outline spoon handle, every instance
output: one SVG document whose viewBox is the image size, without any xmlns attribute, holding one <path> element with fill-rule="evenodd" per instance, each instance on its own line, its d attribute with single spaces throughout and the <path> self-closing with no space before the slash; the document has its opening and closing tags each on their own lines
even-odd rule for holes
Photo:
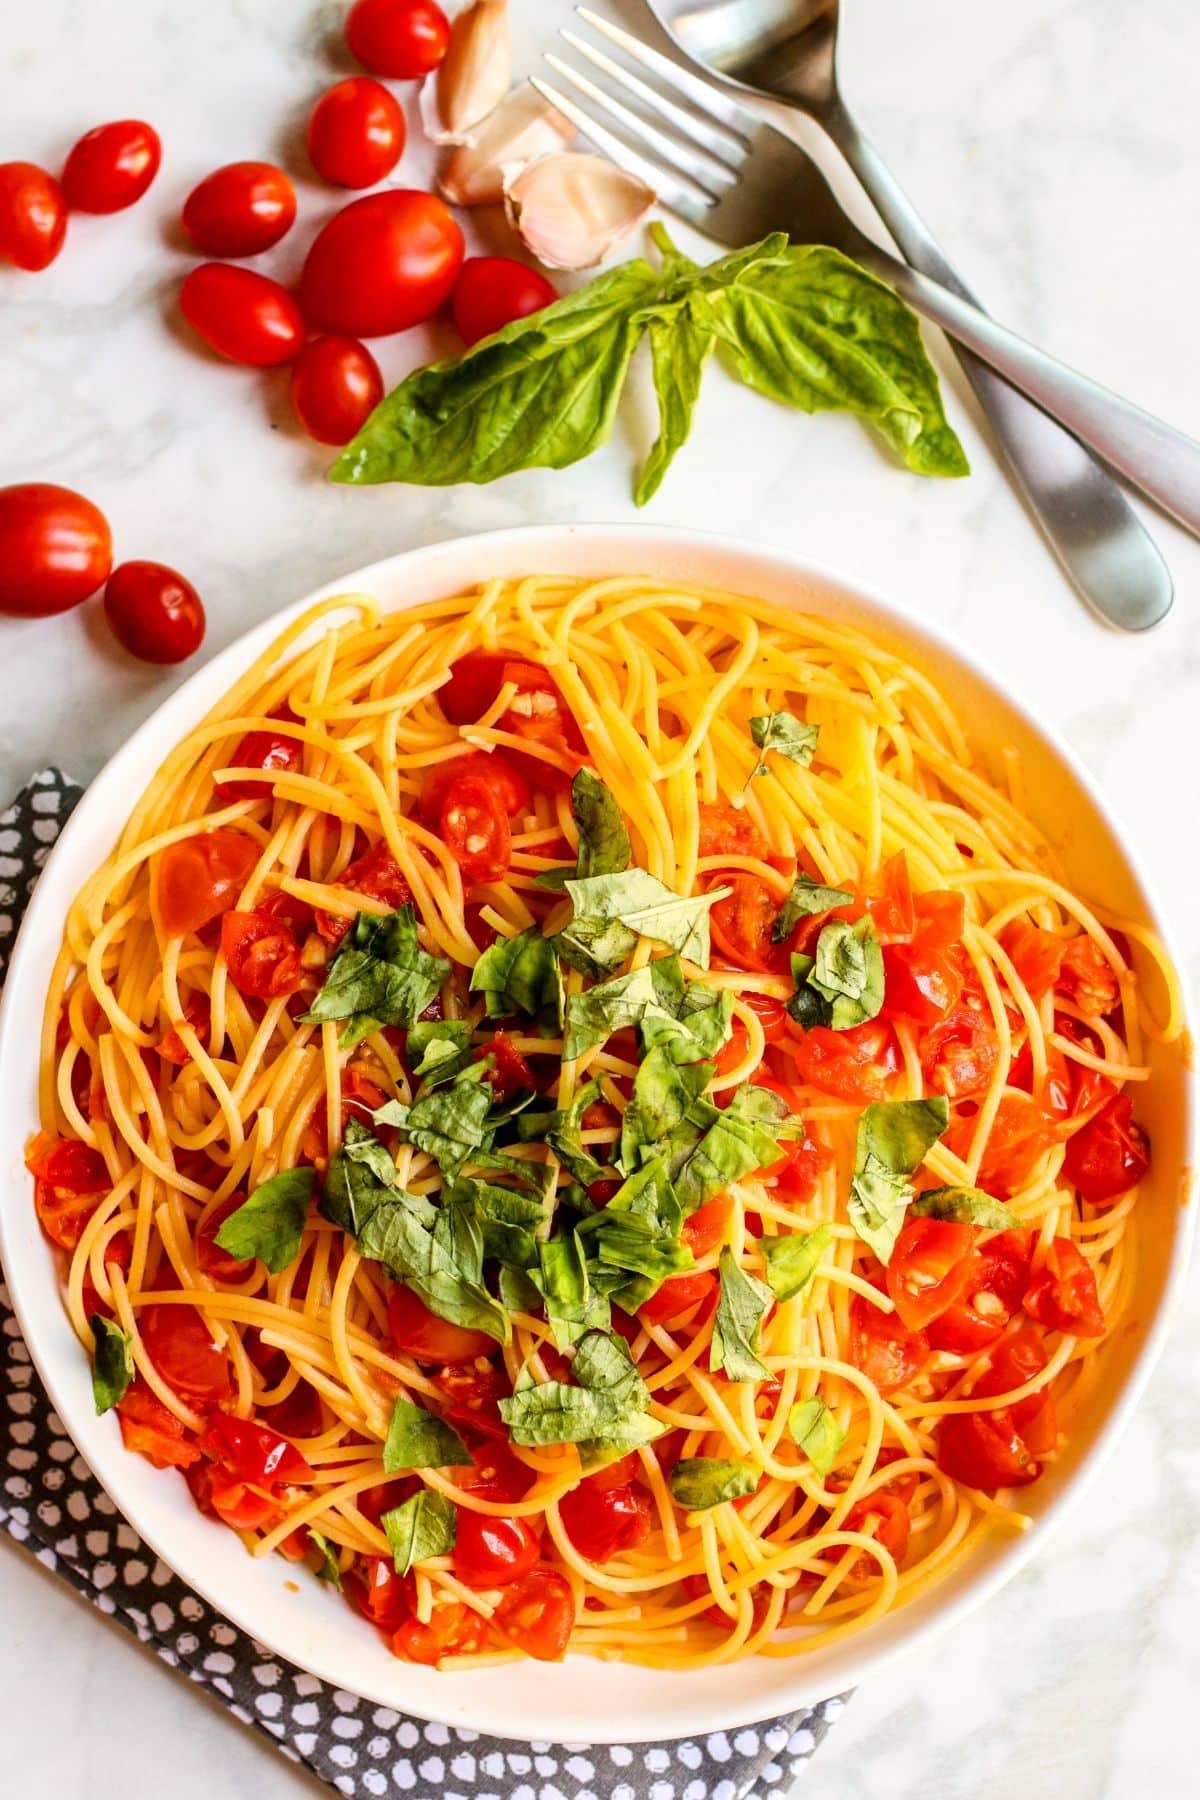
<svg viewBox="0 0 1200 1800">
<path fill-rule="evenodd" d="M 1114 626 L 1142 630 L 1165 617 L 1174 597 L 1170 575 L 1158 549 L 1116 482 L 1085 448 L 1080 438 L 1194 533 L 1200 533 L 1200 446 L 993 323 L 964 283 L 874 147 L 839 100 L 820 120 L 855 172 L 918 280 L 906 288 L 907 269 L 894 264 L 887 276 L 914 305 L 958 339 L 960 362 L 1027 502 L 1069 578 L 1092 608 Z M 1044 403 L 1061 423 L 1029 401 Z"/>
</svg>

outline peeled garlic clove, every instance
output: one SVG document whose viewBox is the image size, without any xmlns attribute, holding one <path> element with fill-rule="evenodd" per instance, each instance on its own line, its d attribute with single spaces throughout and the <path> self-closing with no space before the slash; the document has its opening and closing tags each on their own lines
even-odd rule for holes
<svg viewBox="0 0 1200 1800">
<path fill-rule="evenodd" d="M 531 87 L 514 88 L 458 149 L 452 153 L 438 179 L 439 190 L 450 203 L 463 206 L 493 204 L 502 200 L 505 173 L 515 173 L 534 159 L 560 150 L 573 136 L 573 126 Z"/>
<path fill-rule="evenodd" d="M 425 132 L 438 144 L 460 144 L 468 141 L 468 134 L 498 106 L 511 85 L 511 53 L 509 33 L 508 0 L 475 0 L 453 20 L 448 50 L 434 77 L 422 85 L 419 104 Z"/>
<path fill-rule="evenodd" d="M 563 152 L 538 159 L 504 181 L 504 198 L 509 218 L 527 248 L 548 267 L 566 270 L 588 269 L 599 262 L 645 218 L 658 198 L 646 184 L 602 157 L 580 152 Z"/>
</svg>

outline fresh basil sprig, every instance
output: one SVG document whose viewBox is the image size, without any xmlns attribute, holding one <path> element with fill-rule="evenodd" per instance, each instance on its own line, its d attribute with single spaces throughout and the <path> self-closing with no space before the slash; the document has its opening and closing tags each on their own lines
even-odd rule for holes
<svg viewBox="0 0 1200 1800">
<path fill-rule="evenodd" d="M 768 774 L 767 753 L 774 750 L 803 767 L 811 763 L 819 737 L 819 728 L 799 720 L 790 711 L 782 710 L 767 715 L 751 717 L 749 724 L 752 740 L 761 753 L 747 780 L 746 787 L 753 779 Z"/>
<path fill-rule="evenodd" d="M 852 411 L 875 426 L 911 470 L 928 475 L 959 476 L 969 472 L 964 451 L 944 415 L 936 375 L 925 352 L 915 316 L 891 289 L 837 251 L 823 246 L 790 245 L 782 233 L 702 267 L 679 255 L 660 225 L 651 234 L 665 260 L 658 269 L 639 257 L 601 274 L 581 289 L 506 327 L 458 357 L 414 372 L 381 403 L 329 471 L 332 481 L 355 484 L 401 481 L 423 485 L 487 482 L 525 468 L 568 466 L 608 440 L 634 349 L 649 333 L 661 429 L 634 491 L 639 505 L 650 499 L 689 433 L 706 360 L 715 346 L 734 375 L 773 399 L 805 411 Z"/>
</svg>

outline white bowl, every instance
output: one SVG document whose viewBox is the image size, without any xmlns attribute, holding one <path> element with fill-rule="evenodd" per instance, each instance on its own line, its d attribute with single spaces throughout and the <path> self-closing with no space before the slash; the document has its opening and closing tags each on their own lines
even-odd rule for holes
<svg viewBox="0 0 1200 1800">
<path fill-rule="evenodd" d="M 133 801 L 167 752 L 301 608 L 338 591 L 367 590 L 394 609 L 455 592 L 486 576 L 544 572 L 586 576 L 635 572 L 727 587 L 851 621 L 931 674 L 954 706 L 983 756 L 1014 745 L 1022 756 L 1031 807 L 1078 889 L 1168 934 L 1106 806 L 1069 750 L 952 641 L 829 571 L 731 540 L 666 529 L 586 526 L 506 530 L 408 552 L 351 575 L 249 632 L 191 677 L 121 749 L 91 786 L 47 862 L 19 938 L 0 1014 L 0 1248 L 19 1320 L 37 1368 L 70 1435 L 125 1517 L 177 1574 L 253 1637 L 333 1685 L 420 1717 L 505 1736 L 598 1743 L 676 1737 L 737 1727 L 804 1706 L 856 1685 L 913 1644 L 962 1617 L 1034 1555 L 1097 1470 L 1137 1404 L 1180 1292 L 1194 1209 L 1183 1207 L 1185 1170 L 1195 1159 L 1195 1113 L 1182 1046 L 1154 1053 L 1155 1075 L 1139 1107 L 1154 1141 L 1154 1169 L 1141 1201 L 1143 1254 L 1128 1322 L 1108 1351 L 1109 1380 L 1075 1428 L 1062 1460 L 1020 1500 L 1036 1522 L 1022 1538 L 999 1537 L 941 1584 L 864 1633 L 806 1657 L 752 1660 L 675 1675 L 574 1658 L 561 1665 L 514 1664 L 473 1674 L 446 1674 L 395 1660 L 377 1635 L 335 1593 L 278 1558 L 250 1559 L 233 1533 L 199 1515 L 183 1483 L 123 1450 L 115 1417 L 94 1415 L 87 1364 L 63 1310 L 54 1260 L 37 1224 L 21 1153 L 37 1122 L 35 1057 L 47 979 L 72 896 L 111 848 Z"/>
</svg>

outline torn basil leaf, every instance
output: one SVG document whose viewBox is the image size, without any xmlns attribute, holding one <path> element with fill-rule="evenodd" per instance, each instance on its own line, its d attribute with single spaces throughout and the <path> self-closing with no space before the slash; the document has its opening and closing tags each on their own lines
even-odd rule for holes
<svg viewBox="0 0 1200 1800">
<path fill-rule="evenodd" d="M 524 1269 L 537 1261 L 537 1231 L 547 1218 L 545 1199 L 541 1196 L 490 1183 L 471 1177 L 461 1177 L 443 1191 L 443 1201 L 466 1202 L 473 1208 L 482 1228 L 484 1255 Z"/>
<path fill-rule="evenodd" d="M 682 1459 L 676 1463 L 669 1476 L 669 1486 L 673 1497 L 681 1508 L 689 1512 L 706 1510 L 724 1502 L 754 1493 L 758 1485 L 760 1471 L 753 1466 L 731 1460 L 704 1457 Z"/>
<path fill-rule="evenodd" d="M 397 1101 L 389 1101 L 372 1115 L 375 1122 L 395 1126 L 405 1140 L 432 1157 L 446 1176 L 453 1179 L 477 1150 L 490 1150 L 494 1136 L 492 1113 L 493 1092 L 482 1065 L 474 1064 L 449 1086 L 436 1088 L 407 1106 Z"/>
<path fill-rule="evenodd" d="M 728 989 L 715 990 L 700 982 L 686 983 L 677 956 L 669 955 L 573 996 L 568 1005 L 564 1060 L 575 1059 L 623 1028 L 638 1027 L 647 1052 L 662 1043 L 677 1061 L 685 1063 L 714 1055 L 729 1035 L 733 996 Z"/>
<path fill-rule="evenodd" d="M 271 1274 L 278 1274 L 290 1266 L 298 1255 L 316 1182 L 316 1171 L 311 1167 L 299 1167 L 280 1172 L 257 1186 L 240 1207 L 224 1219 L 213 1241 L 222 1249 L 239 1261 L 261 1260 Z"/>
<path fill-rule="evenodd" d="M 732 1381 L 740 1382 L 770 1379 L 770 1373 L 758 1355 L 762 1319 L 773 1299 L 770 1288 L 741 1269 L 731 1249 L 726 1245 L 719 1254 L 720 1298 L 713 1325 L 709 1362 L 710 1370 L 724 1372 Z"/>
<path fill-rule="evenodd" d="M 530 1273 L 544 1300 L 547 1320 L 551 1327 L 556 1347 L 562 1351 L 573 1344 L 589 1329 L 608 1330 L 610 1316 L 607 1298 L 593 1292 L 584 1253 L 576 1231 L 560 1230 L 552 1238 L 538 1242 L 538 1270 Z"/>
<path fill-rule="evenodd" d="M 380 1520 L 391 1550 L 397 1575 L 405 1575 L 413 1566 L 453 1550 L 456 1539 L 457 1510 L 450 1500 L 433 1490 L 424 1488 L 397 1507 L 383 1514 Z"/>
<path fill-rule="evenodd" d="M 637 934 L 616 919 L 576 917 L 551 939 L 562 961 L 591 980 L 602 980 L 611 975 L 627 961 L 637 943 Z"/>
<path fill-rule="evenodd" d="M 790 1113 L 781 1098 L 768 1089 L 746 1081 L 736 1090 L 728 1105 L 722 1110 L 705 1101 L 697 1102 L 690 1116 L 703 1118 L 708 1127 L 675 1173 L 675 1189 L 685 1213 L 690 1213 L 739 1180 L 779 1159 L 782 1139 L 804 1133 L 801 1120 Z"/>
<path fill-rule="evenodd" d="M 629 930 L 661 943 L 701 967 L 707 969 L 710 958 L 709 911 L 726 890 L 715 890 L 696 896 L 681 896 L 645 870 L 635 869 L 568 880 L 565 885 L 577 919 L 604 921 L 617 920 Z"/>
<path fill-rule="evenodd" d="M 629 835 L 617 803 L 608 787 L 588 769 L 579 769 L 572 782 L 571 807 L 578 833 L 577 857 L 574 872 L 566 868 L 545 871 L 534 877 L 537 886 L 561 891 L 567 880 L 623 871 L 629 866 L 632 850 Z"/>
<path fill-rule="evenodd" d="M 320 1560 L 315 1572 L 318 1579 L 329 1583 L 341 1591 L 342 1587 L 342 1575 L 335 1546 L 319 1531 L 309 1526 L 308 1531 L 308 1541 L 317 1552 Z"/>
<path fill-rule="evenodd" d="M 105 1315 L 92 1313 L 88 1320 L 95 1342 L 92 1361 L 92 1387 L 96 1414 L 102 1415 L 117 1405 L 124 1396 L 135 1376 L 131 1336 Z"/>
<path fill-rule="evenodd" d="M 782 710 L 767 715 L 752 717 L 749 722 L 752 740 L 762 753 L 747 782 L 767 773 L 766 754 L 773 750 L 802 766 L 810 764 L 814 755 L 819 735 L 819 728 L 801 721 L 788 711 Z"/>
<path fill-rule="evenodd" d="M 513 1396 L 499 1400 L 499 1409 L 515 1443 L 529 1446 L 582 1442 L 606 1438 L 629 1426 L 637 1415 L 644 1413 L 650 1396 L 622 1340 L 611 1332 L 588 1330 L 580 1340 L 572 1366 L 573 1383 L 557 1381 L 536 1384 L 525 1373 L 518 1380 Z"/>
<path fill-rule="evenodd" d="M 860 1238 L 868 1244 L 883 1264 L 888 1263 L 913 1194 L 909 1179 L 947 1127 L 949 1115 L 948 1100 L 940 1096 L 925 1100 L 871 1103 L 862 1112 L 857 1126 L 855 1167 L 847 1216 Z"/>
<path fill-rule="evenodd" d="M 333 1222 L 357 1238 L 376 1207 L 395 1194 L 396 1169 L 391 1153 L 360 1120 L 352 1118 L 347 1121 L 341 1142 L 331 1156 L 320 1186 L 320 1211 Z"/>
<path fill-rule="evenodd" d="M 881 948 L 872 918 L 866 915 L 852 924 L 844 920 L 833 920 L 823 928 L 817 940 L 812 967 L 807 973 L 806 984 L 825 1003 L 821 1022 L 835 1030 L 848 1030 L 876 1016 L 884 1001 L 884 968 Z"/>
<path fill-rule="evenodd" d="M 788 1428 L 794 1441 L 807 1457 L 816 1472 L 823 1480 L 834 1466 L 845 1439 L 845 1433 L 826 1403 L 817 1396 L 793 1405 L 789 1413 Z"/>
<path fill-rule="evenodd" d="M 332 962 L 324 983 L 301 1022 L 347 1021 L 339 1040 L 345 1048 L 382 1025 L 413 1026 L 449 976 L 451 967 L 447 960 L 427 954 L 419 944 L 415 909 L 407 903 L 386 916 L 359 913 Z"/>
<path fill-rule="evenodd" d="M 512 938 L 498 938 L 479 958 L 471 975 L 470 989 L 484 994 L 485 1009 L 489 1017 L 504 1017 L 519 1013 L 534 1017 L 545 1014 L 561 1024 L 563 1009 L 562 980 L 558 956 L 552 939 L 546 939 L 535 925 Z"/>
<path fill-rule="evenodd" d="M 426 1087 L 440 1085 L 454 1077 L 470 1064 L 474 1054 L 471 1047 L 473 1026 L 466 1020 L 419 1020 L 408 1030 L 405 1051 L 405 1059 L 411 1074 Z"/>
<path fill-rule="evenodd" d="M 527 1140 L 543 1138 L 560 1162 L 577 1181 L 587 1186 L 604 1178 L 607 1169 L 582 1143 L 583 1116 L 590 1106 L 603 1098 L 599 1082 L 588 1081 L 577 1088 L 568 1106 L 545 1114 L 526 1113 L 517 1123 L 518 1135 Z"/>
<path fill-rule="evenodd" d="M 677 1063 L 662 1044 L 647 1051 L 640 1064 L 629 1103 L 623 1116 L 620 1143 L 620 1168 L 629 1173 L 644 1157 L 654 1155 L 659 1145 L 679 1129 L 693 1104 L 705 1091 L 714 1074 L 715 1066 L 712 1062 Z"/>
<path fill-rule="evenodd" d="M 814 1279 L 826 1251 L 833 1240 L 832 1227 L 823 1223 L 810 1232 L 758 1238 L 757 1246 L 765 1261 L 767 1282 L 776 1299 L 782 1302 L 793 1298 L 804 1291 Z"/>
<path fill-rule="evenodd" d="M 814 916 L 852 902 L 854 897 L 849 891 L 820 884 L 802 872 L 795 880 L 775 922 L 771 937 L 775 943 L 783 942 L 791 933 L 801 918 Z"/>
<path fill-rule="evenodd" d="M 470 1465 L 472 1459 L 461 1438 L 450 1424 L 399 1396 L 395 1401 L 382 1456 L 384 1471 L 390 1476 L 404 1471 Z"/>
<path fill-rule="evenodd" d="M 910 1210 L 913 1215 L 969 1224 L 983 1229 L 1006 1230 L 1018 1223 L 1010 1208 L 983 1191 L 972 1187 L 948 1186 L 923 1192 L 913 1203 Z"/>
</svg>

